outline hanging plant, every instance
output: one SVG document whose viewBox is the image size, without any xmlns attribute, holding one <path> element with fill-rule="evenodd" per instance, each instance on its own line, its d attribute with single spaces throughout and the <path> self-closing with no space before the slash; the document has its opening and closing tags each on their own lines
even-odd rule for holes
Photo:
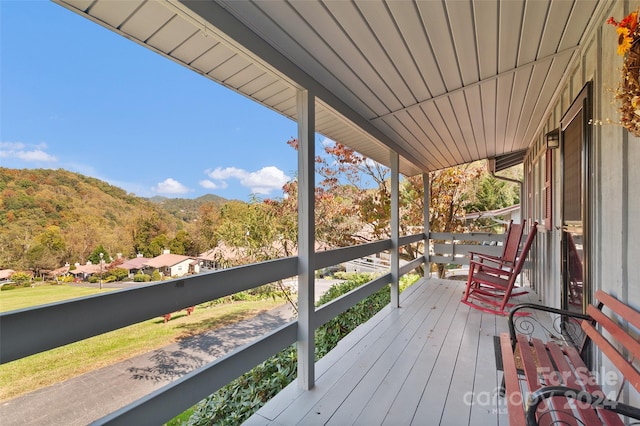
<svg viewBox="0 0 640 426">
<path fill-rule="evenodd" d="M 640 68 L 640 29 L 638 26 L 638 11 L 634 11 L 620 21 L 616 21 L 612 16 L 607 21 L 607 23 L 615 26 L 618 37 L 618 44 L 617 53 L 624 58 L 621 72 L 622 74 L 618 88 L 614 92 L 614 98 L 620 102 L 618 110 L 620 114 L 620 124 L 635 136 L 640 137 L 640 84 L 638 80 Z"/>
</svg>

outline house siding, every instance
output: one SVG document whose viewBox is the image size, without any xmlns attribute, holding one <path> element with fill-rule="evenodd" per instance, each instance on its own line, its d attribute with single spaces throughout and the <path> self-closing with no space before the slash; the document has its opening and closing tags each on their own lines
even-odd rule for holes
<svg viewBox="0 0 640 426">
<path fill-rule="evenodd" d="M 625 274 L 629 283 L 628 292 L 628 297 L 636 307 L 640 302 L 640 280 L 638 277 L 640 273 L 636 268 L 640 260 L 640 140 L 634 139 L 628 146 L 628 155 L 630 167 L 627 168 L 629 177 L 628 196 L 627 233 L 628 242 L 626 249 L 626 263 L 625 261 L 626 269 Z"/>
<path fill-rule="evenodd" d="M 626 265 L 632 266 L 640 260 L 640 225 L 637 220 L 640 212 L 640 140 L 630 134 L 620 126 L 613 124 L 591 125 L 590 169 L 591 225 L 589 229 L 591 240 L 591 252 L 590 261 L 592 290 L 603 289 L 640 308 L 640 283 Z M 617 44 L 614 28 L 605 23 L 608 16 L 623 17 L 627 11 L 637 8 L 640 2 L 618 1 L 599 18 L 602 24 L 593 30 L 580 57 L 579 62 L 564 87 L 539 137 L 532 145 L 525 163 L 525 170 L 531 169 L 531 181 L 527 184 L 531 197 L 523 197 L 527 203 L 525 216 L 530 220 L 544 221 L 543 205 L 544 165 L 544 133 L 560 126 L 560 120 L 586 83 L 592 81 L 593 116 L 597 121 L 617 120 L 618 115 L 612 92 L 618 85 L 622 60 L 616 53 Z M 552 306 L 560 306 L 561 202 L 561 191 L 555 190 L 553 196 L 553 229 L 540 232 L 535 249 L 537 260 L 531 273 L 534 285 L 538 291 L 543 302 Z M 560 149 L 550 152 L 554 157 L 554 188 L 560 188 L 562 182 Z"/>
<path fill-rule="evenodd" d="M 193 259 L 188 259 L 184 261 L 170 267 L 170 276 L 174 276 L 177 277 L 185 275 L 189 273 L 189 267 L 190 265 L 193 261 Z"/>
<path fill-rule="evenodd" d="M 597 239 L 593 245 L 592 263 L 598 273 L 594 278 L 594 288 L 605 290 L 614 294 L 636 307 L 640 309 L 639 274 L 630 272 L 631 267 L 640 260 L 640 248 L 637 242 L 640 235 L 636 222 L 638 217 L 638 199 L 640 195 L 640 176 L 636 170 L 640 165 L 640 139 L 633 136 L 620 126 L 616 125 L 596 126 L 594 173 L 595 179 L 594 204 L 593 208 L 595 217 L 593 233 Z M 602 40 L 602 89 L 599 94 L 602 100 L 598 104 L 603 117 L 617 119 L 616 104 L 611 102 L 612 98 L 611 90 L 616 87 L 621 76 L 620 69 L 622 61 L 616 52 L 616 38 L 611 26 L 601 30 Z M 639 6 L 639 2 L 622 1 L 617 3 L 610 13 L 614 16 L 622 16 Z"/>
<path fill-rule="evenodd" d="M 529 203 L 524 206 L 525 215 L 542 223 L 543 212 L 540 207 L 543 199 L 540 183 L 544 178 L 544 156 L 541 152 L 544 145 L 544 133 L 560 126 L 560 119 L 587 82 L 592 81 L 592 104 L 594 120 L 602 120 L 603 125 L 591 125 L 589 209 L 590 223 L 586 229 L 590 238 L 590 255 L 585 261 L 589 263 L 591 294 L 600 288 L 640 310 L 640 274 L 635 268 L 640 262 L 640 139 L 631 135 L 621 126 L 606 121 L 618 121 L 617 105 L 612 96 L 621 76 L 622 59 L 617 53 L 617 39 L 614 28 L 605 22 L 610 15 L 620 19 L 640 6 L 640 2 L 623 0 L 611 2 L 611 6 L 599 19 L 600 24 L 589 35 L 578 64 L 565 85 L 538 139 L 531 146 L 525 161 L 525 178 L 528 167 L 531 171 L 531 198 L 522 197 Z M 533 284 L 545 305 L 561 307 L 561 204 L 562 165 L 560 150 L 553 150 L 554 161 L 553 228 L 547 231 L 540 228 L 534 256 L 541 260 L 534 262 Z M 602 374 L 608 371 L 615 371 L 609 362 L 596 355 L 595 366 Z M 630 391 L 625 397 L 637 404 L 640 400 L 636 392 Z"/>
</svg>

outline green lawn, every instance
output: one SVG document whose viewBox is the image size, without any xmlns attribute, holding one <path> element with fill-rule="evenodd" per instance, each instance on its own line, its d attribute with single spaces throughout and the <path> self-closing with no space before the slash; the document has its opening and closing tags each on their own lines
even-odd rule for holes
<svg viewBox="0 0 640 426">
<path fill-rule="evenodd" d="M 192 315 L 187 316 L 185 310 L 175 314 L 167 324 L 160 317 L 38 354 L 5 364 L 0 365 L 0 402 L 38 389 L 129 358 L 170 344 L 180 339 L 194 335 L 254 316 L 283 303 L 281 300 L 269 300 L 226 303 L 209 307 L 209 303 L 197 306 Z M 97 293 L 102 290 L 63 285 L 43 285 L 32 288 L 21 288 L 0 292 L 0 310 L 5 311 L 89 295 Z"/>
<path fill-rule="evenodd" d="M 47 285 L 43 284 L 35 287 L 18 288 L 11 290 L 0 291 L 0 312 L 8 311 L 18 309 L 56 302 L 96 294 L 102 292 L 114 291 L 111 289 L 99 289 L 69 285 Z"/>
</svg>

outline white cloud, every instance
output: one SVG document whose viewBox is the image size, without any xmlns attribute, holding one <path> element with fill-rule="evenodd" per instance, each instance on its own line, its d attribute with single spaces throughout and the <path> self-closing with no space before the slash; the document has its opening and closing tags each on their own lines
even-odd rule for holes
<svg viewBox="0 0 640 426">
<path fill-rule="evenodd" d="M 225 180 L 231 178 L 243 179 L 246 175 L 248 173 L 244 170 L 233 167 L 222 168 L 218 167 L 212 171 L 207 169 L 205 172 L 210 178 L 217 180 Z"/>
<path fill-rule="evenodd" d="M 324 147 L 331 146 L 335 145 L 335 141 L 334 141 L 330 139 L 325 137 L 320 143 L 321 146 Z"/>
<path fill-rule="evenodd" d="M 58 162 L 57 158 L 54 156 L 45 152 L 47 148 L 46 144 L 30 145 L 19 142 L 0 142 L 0 158 L 5 158 L 9 159 L 13 158 L 28 162 Z"/>
<path fill-rule="evenodd" d="M 21 151 L 16 153 L 16 157 L 22 160 L 30 162 L 53 162 L 57 161 L 56 157 L 50 155 L 40 150 L 35 150 L 33 151 Z"/>
<path fill-rule="evenodd" d="M 365 162 L 368 166 L 373 168 L 374 167 L 378 164 L 380 163 L 375 162 L 377 161 L 371 159 L 367 157 L 365 160 Z"/>
<path fill-rule="evenodd" d="M 259 171 L 250 173 L 240 181 L 242 185 L 250 188 L 253 193 L 260 194 L 267 194 L 276 189 L 281 189 L 285 183 L 291 179 L 283 173 L 281 170 L 273 166 L 269 166 L 261 169 Z"/>
<path fill-rule="evenodd" d="M 224 189 L 228 187 L 228 185 L 226 182 L 222 181 L 219 183 L 212 182 L 211 180 L 201 180 L 199 183 L 201 187 L 205 188 L 206 189 Z"/>
<path fill-rule="evenodd" d="M 154 189 L 155 192 L 162 194 L 170 194 L 168 195 L 182 194 L 186 193 L 190 191 L 189 189 L 179 182 L 171 178 L 167 178 L 162 182 L 158 183 Z"/>
<path fill-rule="evenodd" d="M 219 167 L 213 170 L 205 170 L 206 175 L 217 182 L 206 180 L 200 182 L 200 185 L 206 188 L 214 189 L 227 187 L 227 180 L 231 178 L 238 179 L 241 185 L 249 188 L 252 193 L 259 194 L 268 194 L 272 191 L 281 189 L 283 185 L 292 178 L 286 175 L 279 168 L 272 166 L 267 166 L 255 172 L 249 172 L 245 170 L 234 167 L 222 168 Z"/>
<path fill-rule="evenodd" d="M 16 142 L 0 142 L 0 148 L 3 152 L 7 151 L 13 151 L 24 150 L 26 146 L 24 143 Z"/>
</svg>

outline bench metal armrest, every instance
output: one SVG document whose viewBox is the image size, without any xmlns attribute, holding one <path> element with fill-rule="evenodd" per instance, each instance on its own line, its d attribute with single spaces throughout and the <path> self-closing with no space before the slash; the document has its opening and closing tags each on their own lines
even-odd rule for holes
<svg viewBox="0 0 640 426">
<path fill-rule="evenodd" d="M 600 408 L 611 411 L 624 416 L 636 419 L 640 419 L 640 409 L 629 405 L 592 394 L 586 391 L 563 386 L 549 386 L 538 389 L 529 395 L 526 406 L 526 421 L 528 426 L 537 426 L 536 412 L 539 404 L 549 398 L 556 396 L 560 396 L 577 400 L 581 402 L 589 404 L 595 408 Z"/>
<path fill-rule="evenodd" d="M 508 322 L 510 337 L 513 346 L 515 346 L 516 338 L 515 319 L 518 315 L 517 311 L 524 309 L 529 309 L 562 315 L 562 316 L 592 321 L 594 320 L 588 315 L 570 311 L 532 303 L 523 303 L 515 306 L 509 311 Z"/>
</svg>

